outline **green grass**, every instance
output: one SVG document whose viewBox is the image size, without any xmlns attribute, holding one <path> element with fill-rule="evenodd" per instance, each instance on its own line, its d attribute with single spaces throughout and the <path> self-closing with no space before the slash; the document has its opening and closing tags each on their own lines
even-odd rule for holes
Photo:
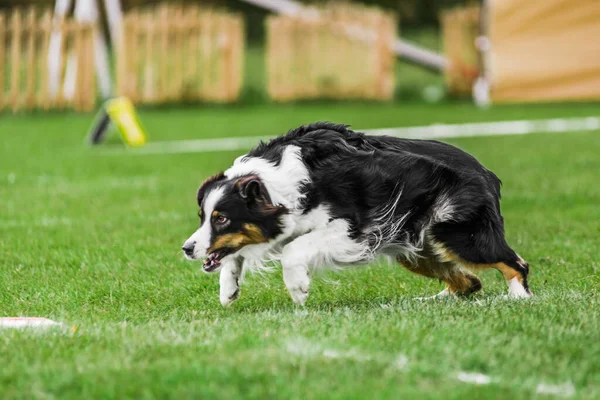
<svg viewBox="0 0 600 400">
<path fill-rule="evenodd" d="M 218 304 L 218 276 L 202 274 L 198 264 L 183 261 L 178 247 L 197 226 L 194 190 L 205 177 L 230 165 L 237 153 L 134 156 L 85 148 L 82 138 L 91 121 L 91 115 L 36 114 L 0 118 L 0 314 L 4 316 L 44 316 L 63 322 L 65 327 L 44 332 L 0 330 L 0 392 L 3 398 L 433 398 L 533 398 L 538 384 L 573 384 L 576 399 L 600 397 L 600 283 L 598 247 L 600 212 L 600 136 L 596 133 L 475 138 L 451 141 L 477 157 L 504 180 L 502 205 L 509 243 L 531 263 L 531 286 L 536 297 L 528 301 L 509 301 L 502 297 L 507 290 L 498 272 L 483 272 L 484 292 L 470 299 L 421 302 L 412 299 L 440 291 L 440 282 L 417 277 L 396 265 L 376 265 L 316 278 L 305 309 L 294 308 L 278 272 L 264 276 L 248 276 L 239 301 L 226 310 Z M 302 123 L 323 119 L 352 123 L 357 129 L 432 123 L 598 115 L 598 104 L 572 105 L 505 106 L 482 112 L 465 103 L 436 105 L 360 104 L 337 105 L 324 103 L 292 106 L 214 107 L 141 111 L 141 119 L 154 140 L 251 135 L 275 135 Z M 460 371 L 484 373 L 492 378 L 490 385 L 478 386 L 455 379 Z"/>
</svg>

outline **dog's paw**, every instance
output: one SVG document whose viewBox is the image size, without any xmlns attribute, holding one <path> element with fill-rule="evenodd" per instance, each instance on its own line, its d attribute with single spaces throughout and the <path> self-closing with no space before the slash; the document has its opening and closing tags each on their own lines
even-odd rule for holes
<svg viewBox="0 0 600 400">
<path fill-rule="evenodd" d="M 449 292 L 451 291 L 447 288 L 435 295 L 426 297 L 418 297 L 413 300 L 424 301 L 426 301 L 440 299 L 449 298 L 453 298 L 457 297 L 455 293 Z"/>
<path fill-rule="evenodd" d="M 229 279 L 221 281 L 220 290 L 220 301 L 222 306 L 226 307 L 230 305 L 236 300 L 238 299 L 240 293 L 240 289 L 239 284 L 237 279 Z"/>
<path fill-rule="evenodd" d="M 237 290 L 230 295 L 222 293 L 220 295 L 220 301 L 223 307 L 227 307 L 233 303 L 234 301 L 238 299 L 239 295 L 239 287 Z"/>
<path fill-rule="evenodd" d="M 302 268 L 284 268 L 283 274 L 285 284 L 295 304 L 302 306 L 305 303 L 309 293 L 310 281 L 307 270 Z"/>
<path fill-rule="evenodd" d="M 288 290 L 292 298 L 292 299 L 296 305 L 303 306 L 305 303 L 308 297 L 309 293 L 308 286 L 304 287 L 306 288 L 299 287 L 295 288 L 288 288 Z"/>
<path fill-rule="evenodd" d="M 525 288 L 521 282 L 515 277 L 508 282 L 509 289 L 508 292 L 508 297 L 515 299 L 526 298 L 530 298 L 533 296 L 531 292 Z"/>
</svg>

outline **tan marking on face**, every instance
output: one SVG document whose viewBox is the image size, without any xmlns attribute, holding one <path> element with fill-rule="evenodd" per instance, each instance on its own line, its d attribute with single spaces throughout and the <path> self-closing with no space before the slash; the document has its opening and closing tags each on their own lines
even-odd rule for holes
<svg viewBox="0 0 600 400">
<path fill-rule="evenodd" d="M 255 243 L 261 243 L 269 241 L 264 237 L 264 236 L 261 229 L 257 225 L 248 223 L 244 224 L 243 228 L 246 235 L 249 239 L 250 239 Z"/>
<path fill-rule="evenodd" d="M 220 211 L 214 210 L 211 215 L 213 216 L 211 217 L 215 217 L 220 213 L 218 212 Z"/>
<path fill-rule="evenodd" d="M 231 233 L 218 236 L 213 245 L 207 250 L 207 254 L 213 252 L 219 249 L 226 248 L 232 249 L 236 251 L 247 245 L 252 244 L 264 243 L 268 241 L 264 236 L 259 227 L 253 224 L 244 224 L 241 232 Z"/>
</svg>

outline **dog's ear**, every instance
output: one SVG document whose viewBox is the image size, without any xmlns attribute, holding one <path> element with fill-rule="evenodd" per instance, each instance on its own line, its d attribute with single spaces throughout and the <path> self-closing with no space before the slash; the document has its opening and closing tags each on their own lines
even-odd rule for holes
<svg viewBox="0 0 600 400">
<path fill-rule="evenodd" d="M 208 178 L 202 183 L 197 192 L 197 197 L 196 195 L 198 207 L 201 207 L 207 187 L 209 184 L 223 179 L 225 178 L 224 172 L 220 172 Z"/>
<path fill-rule="evenodd" d="M 282 205 L 274 205 L 268 192 L 262 180 L 257 175 L 249 175 L 247 176 L 241 177 L 236 181 L 235 186 L 239 192 L 240 196 L 246 203 L 251 211 L 265 217 L 269 216 L 276 217 L 288 213 L 288 211 L 286 207 Z"/>
<path fill-rule="evenodd" d="M 246 202 L 250 204 L 255 203 L 270 203 L 270 198 L 266 189 L 263 183 L 258 176 L 254 175 L 250 175 L 239 178 L 236 182 L 235 185 L 238 190 L 240 195 Z"/>
</svg>

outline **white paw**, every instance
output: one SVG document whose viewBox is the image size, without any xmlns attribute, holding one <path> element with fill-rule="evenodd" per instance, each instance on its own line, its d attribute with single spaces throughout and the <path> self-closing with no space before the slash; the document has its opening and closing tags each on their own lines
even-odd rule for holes
<svg viewBox="0 0 600 400">
<path fill-rule="evenodd" d="M 289 292 L 295 304 L 300 305 L 304 305 L 309 293 L 310 280 L 307 271 L 304 269 L 291 269 L 287 268 L 289 269 L 284 269 L 284 281 Z"/>
<path fill-rule="evenodd" d="M 235 289 L 230 289 L 226 291 L 221 288 L 220 295 L 220 301 L 222 305 L 222 306 L 226 307 L 230 305 L 239 297 L 239 287 L 238 287 L 234 290 Z"/>
<path fill-rule="evenodd" d="M 296 288 L 292 289 L 288 288 L 290 294 L 294 303 L 302 307 L 305 303 L 309 293 L 307 287 L 305 290 L 301 288 Z"/>
<path fill-rule="evenodd" d="M 511 298 L 528 298 L 532 297 L 532 294 L 526 290 L 517 277 L 513 277 L 508 283 L 509 288 L 508 295 Z"/>
<path fill-rule="evenodd" d="M 451 291 L 447 288 L 435 295 L 426 297 L 418 297 L 414 299 L 422 301 L 438 299 L 452 297 L 457 297 L 455 293 L 449 292 Z"/>
</svg>

